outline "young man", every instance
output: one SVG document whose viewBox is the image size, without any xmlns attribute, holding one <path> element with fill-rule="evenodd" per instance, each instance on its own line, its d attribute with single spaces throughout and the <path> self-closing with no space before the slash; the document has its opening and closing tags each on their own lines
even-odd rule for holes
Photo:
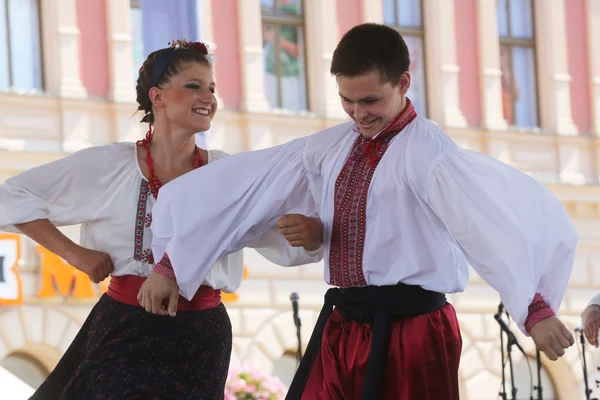
<svg viewBox="0 0 600 400">
<path fill-rule="evenodd" d="M 408 48 L 399 33 L 384 25 L 362 24 L 346 33 L 334 53 L 331 71 L 336 77 L 343 106 L 352 121 L 274 148 L 235 155 L 188 174 L 164 186 L 153 214 L 154 254 L 169 254 L 177 281 L 155 274 L 148 280 L 145 294 L 161 300 L 179 288 L 187 298 L 199 287 L 207 269 L 220 256 L 239 249 L 276 223 L 292 245 L 303 237 L 293 215 L 277 218 L 283 214 L 318 214 L 323 225 L 326 282 L 338 288 L 327 291 L 324 307 L 288 395 L 289 399 L 459 399 L 458 369 L 462 343 L 455 311 L 444 295 L 463 291 L 467 283 L 469 263 L 499 294 L 515 322 L 554 361 L 573 343 L 573 336 L 554 315 L 562 301 L 572 267 L 577 235 L 561 203 L 537 181 L 498 160 L 459 148 L 438 126 L 418 115 L 406 95 L 411 83 Z"/>
</svg>

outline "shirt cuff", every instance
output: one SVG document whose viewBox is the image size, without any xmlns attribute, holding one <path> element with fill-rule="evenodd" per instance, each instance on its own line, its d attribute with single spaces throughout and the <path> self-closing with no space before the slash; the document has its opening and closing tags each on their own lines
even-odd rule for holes
<svg viewBox="0 0 600 400">
<path fill-rule="evenodd" d="M 176 280 L 176 279 L 172 265 L 170 260 L 166 252 L 160 262 L 156 264 L 154 268 L 154 272 L 171 279 Z"/>
<path fill-rule="evenodd" d="M 318 257 L 322 254 L 323 250 L 323 244 L 321 244 L 318 249 L 312 250 L 308 250 L 304 249 L 308 256 L 311 257 Z"/>
<path fill-rule="evenodd" d="M 525 322 L 525 328 L 528 333 L 530 332 L 531 328 L 539 322 L 555 315 L 554 311 L 551 308 L 545 301 L 541 294 L 536 293 L 532 302 L 529 306 L 528 312 L 528 316 Z"/>
</svg>

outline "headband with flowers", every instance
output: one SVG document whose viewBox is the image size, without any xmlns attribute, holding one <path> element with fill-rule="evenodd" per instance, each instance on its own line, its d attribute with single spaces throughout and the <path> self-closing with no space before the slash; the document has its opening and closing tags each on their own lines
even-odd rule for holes
<svg viewBox="0 0 600 400">
<path fill-rule="evenodd" d="M 176 51 L 182 49 L 189 49 L 197 51 L 208 57 L 208 48 L 204 42 L 188 42 L 183 39 L 169 41 L 169 47 L 163 50 L 155 61 L 152 72 L 151 79 L 151 87 L 156 87 L 158 84 L 162 75 L 167 68 L 174 56 Z"/>
<path fill-rule="evenodd" d="M 208 49 L 205 43 L 201 42 L 188 42 L 182 38 L 178 40 L 174 40 L 168 43 L 171 48 L 178 49 L 182 48 L 183 49 L 193 49 L 198 51 L 205 55 L 208 55 Z"/>
</svg>

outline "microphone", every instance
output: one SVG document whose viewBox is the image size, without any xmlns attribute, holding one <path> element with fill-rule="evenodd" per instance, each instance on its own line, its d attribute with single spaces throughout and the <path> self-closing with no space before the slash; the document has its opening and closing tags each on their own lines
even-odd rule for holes
<svg viewBox="0 0 600 400">
<path fill-rule="evenodd" d="M 513 333 L 501 317 L 500 313 L 493 316 L 494 317 L 500 325 L 501 329 L 505 332 L 508 337 L 509 342 L 511 342 L 517 346 L 520 351 L 524 354 L 526 354 L 524 350 L 518 342 L 514 334 Z"/>
<path fill-rule="evenodd" d="M 575 330 L 575 332 L 582 332 L 583 330 L 583 328 L 581 327 L 576 327 Z"/>
<path fill-rule="evenodd" d="M 298 293 L 294 292 L 290 294 L 290 301 L 292 302 L 294 322 L 297 328 L 301 326 L 301 321 L 299 317 L 299 310 L 298 303 L 299 297 Z"/>
</svg>

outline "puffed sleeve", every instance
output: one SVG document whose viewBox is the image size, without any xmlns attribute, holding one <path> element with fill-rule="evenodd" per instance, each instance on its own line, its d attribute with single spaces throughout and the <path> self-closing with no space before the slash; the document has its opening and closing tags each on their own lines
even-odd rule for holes
<svg viewBox="0 0 600 400">
<path fill-rule="evenodd" d="M 548 189 L 527 175 L 508 165 L 485 155 L 453 146 L 424 142 L 410 149 L 413 162 L 407 166 L 409 181 L 417 193 L 450 232 L 475 271 L 492 287 L 499 292 L 502 302 L 521 330 L 526 334 L 525 323 L 528 316 L 528 308 L 538 292 L 556 314 L 563 299 L 572 270 L 578 235 L 563 205 Z"/>
<path fill-rule="evenodd" d="M 320 262 L 323 258 L 323 247 L 313 251 L 308 251 L 301 247 L 292 247 L 275 226 L 260 236 L 247 246 L 254 249 L 264 257 L 273 263 L 282 266 L 288 267 Z M 216 161 L 228 156 L 230 154 L 217 150 L 210 151 L 212 161 Z M 308 206 L 315 210 L 313 214 L 307 216 L 311 217 L 318 218 L 318 214 L 316 214 L 317 204 L 313 202 L 313 204 Z M 311 201 L 310 197 L 307 201 Z"/>
<path fill-rule="evenodd" d="M 585 308 L 582 313 L 582 318 L 583 316 L 589 307 L 595 305 L 600 306 L 600 294 L 598 294 L 595 296 L 590 300 Z"/>
<path fill-rule="evenodd" d="M 222 256 L 242 249 L 273 227 L 280 216 L 289 213 L 297 213 L 307 215 L 314 213 L 315 198 L 310 188 L 311 178 L 304 165 L 304 150 L 306 137 L 269 149 L 231 155 L 182 176 L 162 187 L 153 210 L 153 219 L 151 227 L 153 234 L 153 253 L 169 259 L 182 295 L 189 300 L 199 288 L 211 266 Z"/>
<path fill-rule="evenodd" d="M 119 168 L 113 164 L 123 159 L 118 154 L 118 148 L 110 145 L 94 147 L 78 151 L 59 160 L 35 167 L 6 180 L 0 187 L 0 230 L 16 232 L 15 224 L 30 222 L 39 219 L 48 219 L 57 226 L 73 225 L 94 220 L 98 212 L 102 208 L 108 194 L 102 189 L 115 177 L 106 171 L 110 169 L 118 172 Z"/>
</svg>

